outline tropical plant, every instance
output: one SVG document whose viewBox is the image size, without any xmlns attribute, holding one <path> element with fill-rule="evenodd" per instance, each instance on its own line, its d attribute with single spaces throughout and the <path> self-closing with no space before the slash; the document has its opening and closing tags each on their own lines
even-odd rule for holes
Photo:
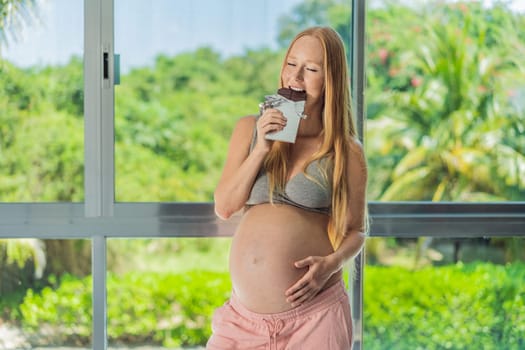
<svg viewBox="0 0 525 350">
<path fill-rule="evenodd" d="M 0 194 L 0 200 L 10 202 L 31 201 L 79 201 L 83 199 L 82 181 L 82 122 L 81 118 L 83 101 L 82 62 L 74 58 L 63 68 L 52 67 L 21 69 L 6 61 L 0 59 L 0 73 L 2 77 L 0 93 Z M 36 280 L 51 274 L 60 275 L 67 271 L 82 276 L 90 272 L 90 260 L 85 258 L 86 247 L 89 254 L 89 245 L 80 240 L 1 239 L 0 244 L 0 292 L 4 294 L 37 285 Z M 23 27 L 37 17 L 37 0 L 0 0 L 0 48 L 19 39 Z M 69 113 L 78 116 L 72 119 Z"/>
<path fill-rule="evenodd" d="M 376 94 L 376 104 L 382 105 L 368 123 L 368 144 L 373 154 L 386 154 L 390 161 L 386 163 L 393 168 L 379 195 L 380 200 L 484 201 L 491 200 L 517 200 L 525 198 L 525 164 L 524 149 L 509 137 L 508 130 L 523 130 L 525 123 L 509 102 L 507 86 L 511 81 L 510 72 L 523 71 L 524 67 L 509 51 L 505 44 L 488 48 L 484 44 L 491 27 L 483 24 L 483 16 L 474 17 L 469 9 L 465 11 L 452 11 L 449 4 L 437 8 L 422 29 L 423 41 L 405 49 L 400 55 L 400 75 L 412 76 L 402 88 L 387 89 Z M 519 42 L 511 32 L 505 32 L 506 38 L 500 36 L 497 42 L 508 43 L 510 37 Z M 496 37 L 503 34 L 491 32 L 491 36 Z M 476 10 L 478 5 L 469 5 Z"/>
<path fill-rule="evenodd" d="M 38 279 L 42 278 L 47 263 L 44 244 L 40 239 L 0 239 L 0 295 L 4 294 L 8 294 L 18 289 L 22 286 L 26 288 L 33 285 L 33 279 Z M 20 271 L 32 271 L 32 276 L 27 273 L 20 273 Z"/>
<path fill-rule="evenodd" d="M 369 53 L 367 102 L 368 118 L 366 145 L 372 175 L 370 199 L 393 200 L 524 200 L 524 191 L 524 90 L 520 78 L 524 72 L 522 58 L 525 54 L 525 16 L 515 16 L 503 6 L 486 9 L 477 4 L 465 3 L 445 4 L 439 1 L 435 7 L 427 6 L 427 13 L 396 3 L 369 9 Z M 160 55 L 152 66 L 134 69 L 122 76 L 122 85 L 116 87 L 115 119 L 116 131 L 116 197 L 120 201 L 209 201 L 223 161 L 228 138 L 235 122 L 242 115 L 256 113 L 258 101 L 277 86 L 282 50 L 259 49 L 226 59 L 212 49 L 204 47 L 171 57 Z M 0 200 L 9 202 L 58 201 L 83 201 L 83 102 L 82 59 L 73 58 L 63 66 L 34 67 L 24 69 L 0 60 Z M 332 25 L 347 42 L 351 39 L 350 8 L 343 0 L 306 0 L 279 21 L 283 46 L 300 29 L 309 25 Z M 48 258 L 44 275 L 71 273 L 80 276 L 90 273 L 89 240 L 45 240 L 45 250 Z M 15 18 L 30 18 L 36 1 L 0 1 L 0 44 L 6 44 Z M 27 247 L 15 260 L 34 256 L 24 241 L 9 240 L 10 246 Z M 4 240 L 0 245 L 5 250 L 8 244 Z"/>
<path fill-rule="evenodd" d="M 0 57 L 1 55 L 1 49 L 3 45 L 7 45 L 11 39 L 17 40 L 18 39 L 24 24 L 31 20 L 31 19 L 35 13 L 36 4 L 36 0 L 0 0 Z"/>
<path fill-rule="evenodd" d="M 364 298 L 366 305 L 363 317 L 365 347 L 371 349 L 523 349 L 525 326 L 525 265 L 518 263 L 503 265 L 475 263 L 425 268 L 417 271 L 396 267 L 367 266 L 365 271 Z M 167 272 L 146 274 L 134 271 L 120 275 L 108 274 L 108 338 L 113 344 L 128 345 L 146 342 L 151 345 L 160 345 L 171 348 L 183 346 L 203 346 L 210 334 L 213 310 L 224 303 L 231 291 L 231 284 L 227 273 L 194 269 L 183 273 Z M 46 288 L 39 292 L 29 290 L 20 306 L 20 320 L 25 330 L 35 341 L 32 346 L 49 346 L 50 339 L 59 344 L 75 343 L 84 346 L 91 341 L 92 305 L 92 281 L 90 277 L 81 279 L 74 276 L 65 276 L 55 282 L 56 288 Z M 49 330 L 58 330 L 50 334 Z"/>
<path fill-rule="evenodd" d="M 369 41 L 368 98 L 367 147 L 374 180 L 371 189 L 371 198 L 387 201 L 397 200 L 464 201 L 494 201 L 523 200 L 525 196 L 525 149 L 522 135 L 525 129 L 522 104 L 517 103 L 519 94 L 525 91 L 516 73 L 525 71 L 522 58 L 525 47 L 523 24 L 525 16 L 516 15 L 502 4 L 487 9 L 478 3 L 426 3 L 422 8 L 402 6 L 390 1 L 388 6 L 370 13 L 369 26 L 371 37 Z M 514 251 L 523 246 L 521 241 L 513 240 L 504 248 L 510 261 L 518 256 Z M 418 258 L 433 239 L 425 237 L 418 239 Z"/>
<path fill-rule="evenodd" d="M 289 14 L 281 16 L 278 20 L 279 34 L 277 39 L 281 47 L 285 48 L 297 33 L 306 28 L 312 26 L 330 26 L 339 33 L 345 44 L 352 42 L 352 26 L 349 25 L 351 17 L 351 6 L 348 1 L 342 0 L 306 0 L 297 4 Z M 346 48 L 348 62 L 351 62 L 351 46 Z"/>
</svg>

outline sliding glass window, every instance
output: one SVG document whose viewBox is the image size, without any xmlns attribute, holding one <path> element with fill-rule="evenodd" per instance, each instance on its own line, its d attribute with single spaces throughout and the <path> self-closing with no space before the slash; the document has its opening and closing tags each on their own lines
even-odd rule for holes
<svg viewBox="0 0 525 350">
<path fill-rule="evenodd" d="M 71 207 L 84 201 L 84 69 L 83 64 L 84 42 L 84 0 L 55 0 L 51 1 L 0 1 L 0 349 L 12 349 L 79 344 L 91 346 L 92 325 L 91 276 L 91 241 L 80 237 L 73 224 L 69 229 L 70 238 L 55 239 L 62 223 L 70 221 L 71 217 L 63 221 L 56 218 L 64 212 L 55 208 L 62 206 Z M 46 237 L 39 235 L 45 231 L 52 234 Z"/>
<path fill-rule="evenodd" d="M 376 201 L 493 202 L 525 200 L 525 142 L 523 136 L 525 128 L 525 82 L 523 78 L 525 41 L 525 15 L 514 8 L 522 3 L 518 1 L 498 2 L 484 4 L 474 1 L 434 1 L 420 2 L 398 1 L 374 1 L 369 6 L 367 13 L 367 105 L 366 146 L 371 176 L 369 198 Z"/>
<path fill-rule="evenodd" d="M 83 239 L 46 239 L 28 238 L 10 239 L 0 238 L 0 349 L 24 349 L 50 347 L 59 348 L 72 345 L 92 347 L 92 292 L 91 241 Z"/>
<path fill-rule="evenodd" d="M 120 85 L 115 86 L 115 140 L 116 202 L 179 202 L 212 201 L 214 187 L 218 181 L 227 150 L 229 138 L 236 122 L 242 116 L 258 113 L 258 104 L 266 94 L 274 93 L 278 86 L 280 67 L 283 51 L 279 41 L 279 17 L 293 13 L 297 0 L 245 2 L 237 1 L 222 2 L 212 1 L 141 1 L 115 0 L 115 51 L 120 57 Z"/>
<path fill-rule="evenodd" d="M 50 2 L 38 1 L 22 1 L 2 2 L 0 9 L 0 115 L 0 202 L 78 202 L 84 200 L 83 177 L 83 88 L 83 0 L 68 1 L 59 0 Z"/>
<path fill-rule="evenodd" d="M 520 1 L 271 0 L 251 1 L 94 0 L 0 1 L 0 348 L 75 346 L 102 350 L 109 347 L 202 347 L 210 333 L 211 312 L 229 296 L 228 256 L 230 240 L 240 217 L 220 221 L 213 212 L 213 191 L 218 181 L 234 125 L 240 117 L 258 113 L 258 104 L 278 87 L 280 65 L 291 37 L 309 25 L 330 25 L 338 31 L 347 45 L 357 123 L 365 129 L 363 137 L 369 165 L 370 236 L 349 281 L 355 324 L 355 349 L 414 348 L 524 348 L 525 302 L 523 255 L 525 244 L 525 84 L 523 80 L 525 47 L 525 13 Z"/>
<path fill-rule="evenodd" d="M 229 139 L 238 118 L 259 113 L 259 103 L 278 89 L 280 69 L 287 45 L 299 30 L 313 24 L 336 26 L 349 48 L 351 1 L 314 2 L 297 0 L 225 1 L 114 0 L 115 50 L 120 62 L 120 75 L 115 91 L 115 207 L 120 204 L 145 208 L 150 201 L 159 205 L 159 215 L 168 218 L 181 208 L 199 224 L 206 224 L 206 220 L 215 220 L 213 210 L 192 209 L 195 202 L 206 202 L 212 208 L 213 194 L 227 153 Z M 108 243 L 108 334 L 111 346 L 133 345 L 140 341 L 153 345 L 176 346 L 190 346 L 203 345 L 211 331 L 210 323 L 213 310 L 226 301 L 230 291 L 227 260 L 230 238 L 207 237 L 170 239 L 153 237 L 145 239 L 126 238 L 110 239 Z M 219 230 L 231 236 L 237 218 L 233 218 L 227 223 L 217 221 L 217 225 L 201 235 L 216 236 Z M 140 303 L 136 301 L 131 291 L 141 293 Z M 165 229 L 162 234 L 174 235 Z M 211 212 L 211 218 L 203 217 Z"/>
<path fill-rule="evenodd" d="M 525 199 L 525 82 L 523 78 L 525 43 L 525 10 L 521 1 L 370 1 L 366 16 L 367 49 L 366 128 L 365 143 L 370 169 L 369 197 L 373 211 L 372 236 L 366 243 L 366 264 L 364 278 L 364 349 L 417 348 L 498 348 L 519 349 L 525 346 L 522 338 L 525 308 L 523 280 L 524 273 L 525 224 L 511 225 L 522 210 Z M 383 226 L 380 213 L 390 215 L 390 223 Z"/>
</svg>

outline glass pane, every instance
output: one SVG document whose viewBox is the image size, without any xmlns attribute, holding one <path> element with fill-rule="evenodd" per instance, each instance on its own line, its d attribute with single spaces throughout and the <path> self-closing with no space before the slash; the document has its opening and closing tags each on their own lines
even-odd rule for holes
<svg viewBox="0 0 525 350">
<path fill-rule="evenodd" d="M 525 12 L 522 1 L 436 1 L 373 1 L 367 12 L 367 126 L 366 143 L 371 172 L 369 199 L 383 201 L 523 201 L 525 197 L 525 82 L 523 78 L 525 43 Z"/>
<path fill-rule="evenodd" d="M 121 83 L 115 90 L 116 160 L 116 201 L 211 201 L 214 188 L 218 180 L 234 124 L 241 116 L 258 113 L 258 105 L 266 95 L 274 93 L 278 89 L 280 67 L 286 45 L 299 30 L 312 24 L 331 24 L 348 40 L 351 1 L 304 2 L 300 0 L 222 1 L 209 0 L 187 1 L 156 0 L 152 1 L 128 0 L 115 0 L 115 47 L 121 62 Z"/>
<path fill-rule="evenodd" d="M 47 1 L 22 1 L 14 1 L 12 6 L 0 4 L 0 202 L 62 202 L 83 201 L 83 0 L 54 0 Z"/>
<path fill-rule="evenodd" d="M 131 348 L 138 345 L 143 346 L 171 348 L 187 347 L 192 348 L 203 347 L 211 333 L 211 318 L 213 311 L 227 300 L 231 292 L 227 261 L 230 242 L 229 238 L 172 238 L 168 239 L 108 239 L 108 257 L 109 261 L 107 281 L 108 289 L 108 337 L 110 346 Z"/>
<path fill-rule="evenodd" d="M 87 240 L 50 240 L 28 239 L 0 239 L 0 349 L 26 349 L 38 347 L 60 347 L 73 345 L 88 348 L 92 345 L 92 296 L 91 259 L 91 242 Z"/>
<path fill-rule="evenodd" d="M 365 267 L 364 292 L 364 348 L 368 350 L 381 349 L 521 349 L 525 347 L 524 333 L 525 327 L 525 238 L 501 238 L 447 239 L 421 237 L 417 239 L 369 238 L 366 244 L 367 263 Z"/>
</svg>

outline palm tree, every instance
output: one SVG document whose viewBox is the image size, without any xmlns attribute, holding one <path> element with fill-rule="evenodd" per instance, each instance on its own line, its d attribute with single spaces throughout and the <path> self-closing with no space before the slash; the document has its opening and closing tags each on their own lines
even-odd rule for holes
<svg viewBox="0 0 525 350">
<path fill-rule="evenodd" d="M 508 95 L 516 95 L 511 88 L 523 86 L 518 80 L 525 70 L 522 58 L 525 51 L 525 44 L 521 33 L 516 31 L 520 26 L 513 22 L 511 13 L 495 7 L 490 17 L 476 4 L 461 3 L 434 8 L 426 26 L 420 25 L 422 41 L 402 39 L 389 44 L 400 51 L 396 55 L 401 58 L 393 68 L 386 52 L 376 54 L 384 64 L 369 74 L 369 89 L 371 118 L 367 123 L 367 147 L 372 155 L 370 163 L 387 171 L 373 171 L 388 176 L 379 180 L 384 184 L 373 193 L 381 200 L 488 201 L 525 200 L 525 149 L 522 135 L 525 125 L 523 106 L 512 102 Z M 498 23 L 487 24 L 485 18 L 498 18 Z M 428 238 L 418 241 L 420 248 L 428 245 Z M 401 26 L 405 33 L 410 32 L 405 24 Z M 411 42 L 415 45 L 407 50 L 405 45 Z M 392 90 L 383 90 L 388 83 Z"/>
<path fill-rule="evenodd" d="M 484 28 L 474 20 L 483 21 L 481 17 L 475 18 L 466 12 L 461 26 L 443 25 L 443 12 L 426 27 L 424 43 L 404 55 L 405 63 L 416 73 L 412 81 L 412 88 L 402 91 L 389 91 L 378 98 L 388 102 L 389 108 L 382 111 L 381 115 L 369 121 L 367 126 L 370 133 L 368 139 L 372 147 L 381 147 L 384 153 L 393 155 L 395 165 L 378 198 L 382 200 L 482 201 L 493 200 L 523 200 L 525 196 L 525 163 L 524 148 L 508 135 L 513 130 L 523 130 L 525 122 L 510 104 L 504 88 L 510 81 L 509 74 L 523 71 L 524 67 L 506 47 L 486 49 L 484 45 L 488 27 Z M 374 134 L 381 134 L 382 145 L 374 145 Z M 514 32 L 509 31 L 504 33 L 508 38 L 501 37 L 501 42 L 507 42 Z M 477 27 L 476 37 L 472 35 L 472 26 Z"/>
<path fill-rule="evenodd" d="M 14 270 L 26 268 L 27 261 L 32 261 L 34 265 L 34 278 L 41 278 L 46 265 L 46 261 L 43 241 L 36 239 L 24 239 L 14 240 L 0 239 L 0 271 L 2 278 L 0 281 L 0 292 L 7 293 L 19 288 L 20 281 L 9 278 L 11 275 L 15 276 L 18 274 Z M 0 57 L 2 46 L 7 46 L 10 38 L 9 35 L 16 40 L 24 22 L 28 21 L 35 6 L 35 0 L 0 0 Z"/>
<path fill-rule="evenodd" d="M 36 6 L 36 0 L 0 0 L 0 48 L 9 43 L 11 36 L 14 40 L 18 39 L 22 28 L 25 23 L 30 21 L 34 14 Z"/>
<path fill-rule="evenodd" d="M 44 277 L 50 274 L 60 275 L 66 272 L 80 275 L 84 275 L 90 272 L 89 259 L 79 259 L 79 255 L 84 258 L 89 252 L 89 242 L 78 242 L 70 240 L 48 240 L 44 241 L 37 239 L 0 239 L 0 292 L 7 293 L 23 288 L 28 287 L 37 279 Z M 10 40 L 17 40 L 20 36 L 23 25 L 29 23 L 35 15 L 37 4 L 37 0 L 0 0 L 0 48 L 9 44 Z"/>
</svg>

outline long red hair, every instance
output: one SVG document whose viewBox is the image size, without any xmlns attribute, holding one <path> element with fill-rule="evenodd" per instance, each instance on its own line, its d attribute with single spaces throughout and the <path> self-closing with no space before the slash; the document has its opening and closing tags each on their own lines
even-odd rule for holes
<svg viewBox="0 0 525 350">
<path fill-rule="evenodd" d="M 348 216 L 348 203 L 349 191 L 347 180 L 349 175 L 347 162 L 350 149 L 350 141 L 356 137 L 356 130 L 352 114 L 348 69 L 343 41 L 337 32 L 328 27 L 312 27 L 301 32 L 292 41 L 287 51 L 281 70 L 281 77 L 291 48 L 297 39 L 307 35 L 317 38 L 323 47 L 324 55 L 323 65 L 325 80 L 325 88 L 323 114 L 323 141 L 319 150 L 307 161 L 303 170 L 314 160 L 325 157 L 329 158 L 332 169 L 325 169 L 325 174 L 331 174 L 332 189 L 331 212 L 327 230 L 332 246 L 336 249 L 344 238 Z M 275 190 L 283 192 L 288 174 L 288 162 L 291 144 L 275 141 L 265 160 L 264 165 L 268 175 L 271 199 Z M 283 87 L 282 79 L 280 86 Z"/>
</svg>

